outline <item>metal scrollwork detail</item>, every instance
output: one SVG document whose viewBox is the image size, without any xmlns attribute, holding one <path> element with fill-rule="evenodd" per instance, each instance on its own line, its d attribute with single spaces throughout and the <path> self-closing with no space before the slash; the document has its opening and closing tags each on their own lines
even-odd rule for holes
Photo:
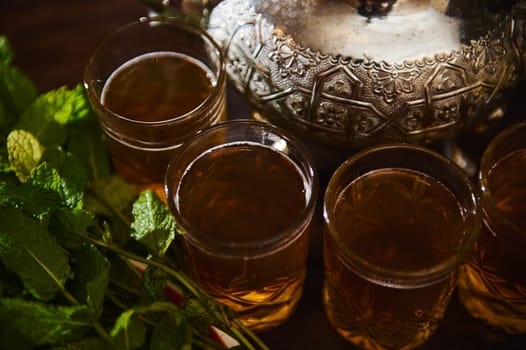
<svg viewBox="0 0 526 350">
<path fill-rule="evenodd" d="M 472 42 L 472 55 L 474 58 L 474 64 L 476 68 L 486 70 L 490 74 L 496 73 L 500 64 L 499 62 L 506 56 L 507 52 L 502 42 L 504 39 L 504 33 L 500 32 L 501 33 L 493 33 L 493 35 L 488 37 L 482 38 L 477 42 Z"/>
<path fill-rule="evenodd" d="M 300 49 L 297 48 L 292 38 L 286 38 L 274 36 L 272 43 L 273 44 L 269 58 L 278 64 L 280 76 L 283 78 L 287 78 L 291 75 L 296 75 L 300 77 L 304 77 L 307 71 L 311 68 L 317 65 L 316 59 L 311 52 L 304 52 Z"/>
<path fill-rule="evenodd" d="M 425 112 L 423 108 L 409 108 L 400 121 L 400 125 L 404 133 L 408 134 L 408 135 L 412 134 L 417 133 L 424 128 L 425 122 Z"/>
<path fill-rule="evenodd" d="M 338 130 L 343 130 L 347 128 L 349 124 L 348 110 L 341 105 L 340 105 L 326 101 L 321 103 L 318 110 L 317 117 L 313 120 L 317 123 L 325 127 Z"/>
<path fill-rule="evenodd" d="M 225 48 L 230 79 L 238 90 L 271 122 L 288 128 L 321 143 L 350 147 L 360 147 L 385 141 L 400 141 L 419 142 L 430 137 L 448 138 L 473 124 L 480 123 L 481 116 L 491 113 L 491 109 L 497 109 L 502 101 L 502 90 L 518 78 L 521 57 L 511 37 L 514 22 L 511 17 L 501 21 L 499 26 L 478 39 L 462 45 L 455 51 L 413 61 L 394 64 L 359 60 L 348 57 L 334 56 L 302 47 L 294 39 L 275 28 L 250 8 L 246 8 L 236 16 L 226 13 L 218 13 L 216 18 L 229 23 L 215 23 L 212 15 L 209 32 Z M 222 12 L 221 3 L 214 11 Z M 238 1 L 241 7 L 245 1 Z"/>
<path fill-rule="evenodd" d="M 382 96 L 386 103 L 392 103 L 396 97 L 402 94 L 409 94 L 415 92 L 416 89 L 415 84 L 415 80 L 420 74 L 419 69 L 401 70 L 394 69 L 388 71 L 386 70 L 377 69 L 369 71 L 373 86 L 373 92 Z"/>
<path fill-rule="evenodd" d="M 305 113 L 308 109 L 309 103 L 307 95 L 299 93 L 294 93 L 287 96 L 286 101 L 286 105 L 287 109 L 291 114 L 294 119 L 305 119 Z"/>
<path fill-rule="evenodd" d="M 440 103 L 435 104 L 435 113 L 431 125 L 433 127 L 440 126 L 451 125 L 459 121 L 460 118 L 459 111 L 460 106 L 458 102 L 454 100 L 450 100 L 452 101 L 447 101 Z"/>
<path fill-rule="evenodd" d="M 381 119 L 367 114 L 357 113 L 354 121 L 354 125 L 353 130 L 356 135 L 367 136 L 381 124 Z"/>
</svg>

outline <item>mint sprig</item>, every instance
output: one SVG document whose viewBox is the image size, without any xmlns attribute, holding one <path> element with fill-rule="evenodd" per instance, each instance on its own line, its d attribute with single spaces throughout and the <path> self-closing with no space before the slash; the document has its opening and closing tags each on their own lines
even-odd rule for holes
<svg viewBox="0 0 526 350">
<path fill-rule="evenodd" d="M 267 348 L 250 330 L 246 329 L 227 307 L 216 302 L 204 292 L 187 276 L 172 255 L 178 243 L 177 224 L 165 204 L 151 191 L 139 192 L 135 186 L 127 183 L 113 173 L 101 131 L 81 85 L 69 89 L 64 87 L 38 95 L 33 85 L 12 63 L 13 53 L 6 38 L 0 35 L 0 348 L 8 350 L 21 348 L 84 349 L 219 349 L 223 346 L 210 338 L 208 332 L 212 325 L 237 340 L 241 349 Z"/>
</svg>

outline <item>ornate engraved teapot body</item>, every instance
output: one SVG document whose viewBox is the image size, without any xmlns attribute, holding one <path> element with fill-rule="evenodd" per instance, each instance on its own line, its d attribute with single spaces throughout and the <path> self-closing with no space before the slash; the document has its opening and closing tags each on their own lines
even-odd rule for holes
<svg viewBox="0 0 526 350">
<path fill-rule="evenodd" d="M 522 66 L 523 25 L 521 1 L 478 0 L 223 0 L 213 7 L 206 22 L 207 30 L 225 50 L 229 80 L 261 117 L 319 143 L 355 148 L 388 141 L 420 142 L 454 138 L 459 132 L 486 126 L 491 118 L 501 115 L 507 94 L 520 78 Z"/>
</svg>

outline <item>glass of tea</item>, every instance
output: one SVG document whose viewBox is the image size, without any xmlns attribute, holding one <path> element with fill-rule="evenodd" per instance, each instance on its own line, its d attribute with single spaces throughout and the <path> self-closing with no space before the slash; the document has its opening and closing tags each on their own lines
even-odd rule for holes
<svg viewBox="0 0 526 350">
<path fill-rule="evenodd" d="M 84 83 L 89 98 L 94 107 L 107 140 L 108 147 L 116 172 L 126 180 L 143 185 L 160 183 L 162 188 L 167 164 L 182 143 L 205 128 L 226 119 L 226 76 L 224 59 L 221 49 L 205 31 L 184 21 L 172 18 L 142 18 L 114 31 L 99 44 L 85 66 Z"/>
<path fill-rule="evenodd" d="M 310 230 L 318 191 L 318 179 L 313 160 L 305 148 L 292 136 L 283 130 L 267 123 L 248 120 L 233 120 L 209 128 L 185 143 L 168 167 L 165 183 L 165 190 L 170 208 L 181 228 L 185 259 L 189 273 L 209 294 L 234 310 L 245 325 L 256 331 L 264 330 L 278 326 L 290 316 L 301 296 L 306 272 L 306 259 L 308 251 Z"/>
<path fill-rule="evenodd" d="M 442 155 L 420 146 L 401 144 L 389 144 L 364 150 L 351 157 L 338 168 L 330 179 L 324 198 L 324 262 L 325 278 L 323 292 L 324 308 L 329 321 L 338 333 L 360 349 L 412 349 L 421 345 L 435 332 L 442 319 L 457 281 L 458 269 L 465 260 L 478 236 L 480 221 L 476 189 L 462 170 Z"/>
<path fill-rule="evenodd" d="M 526 333 L 526 123 L 523 122 L 510 127 L 502 132 L 489 144 L 482 158 L 478 178 L 480 192 L 482 213 L 484 225 L 473 252 L 460 275 L 458 292 L 461 302 L 473 316 L 484 320 L 490 324 L 510 333 Z"/>
</svg>

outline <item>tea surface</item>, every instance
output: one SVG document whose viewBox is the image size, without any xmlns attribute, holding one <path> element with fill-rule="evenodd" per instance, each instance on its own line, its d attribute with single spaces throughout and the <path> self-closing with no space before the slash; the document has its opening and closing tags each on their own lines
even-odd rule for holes
<svg viewBox="0 0 526 350">
<path fill-rule="evenodd" d="M 179 53 L 171 52 L 155 52 L 139 56 L 125 63 L 114 71 L 104 86 L 101 98 L 101 102 L 110 110 L 121 116 L 139 121 L 150 122 L 161 121 L 171 119 L 189 112 L 201 104 L 211 92 L 215 83 L 215 78 L 210 70 L 204 64 L 193 58 Z"/>
</svg>

